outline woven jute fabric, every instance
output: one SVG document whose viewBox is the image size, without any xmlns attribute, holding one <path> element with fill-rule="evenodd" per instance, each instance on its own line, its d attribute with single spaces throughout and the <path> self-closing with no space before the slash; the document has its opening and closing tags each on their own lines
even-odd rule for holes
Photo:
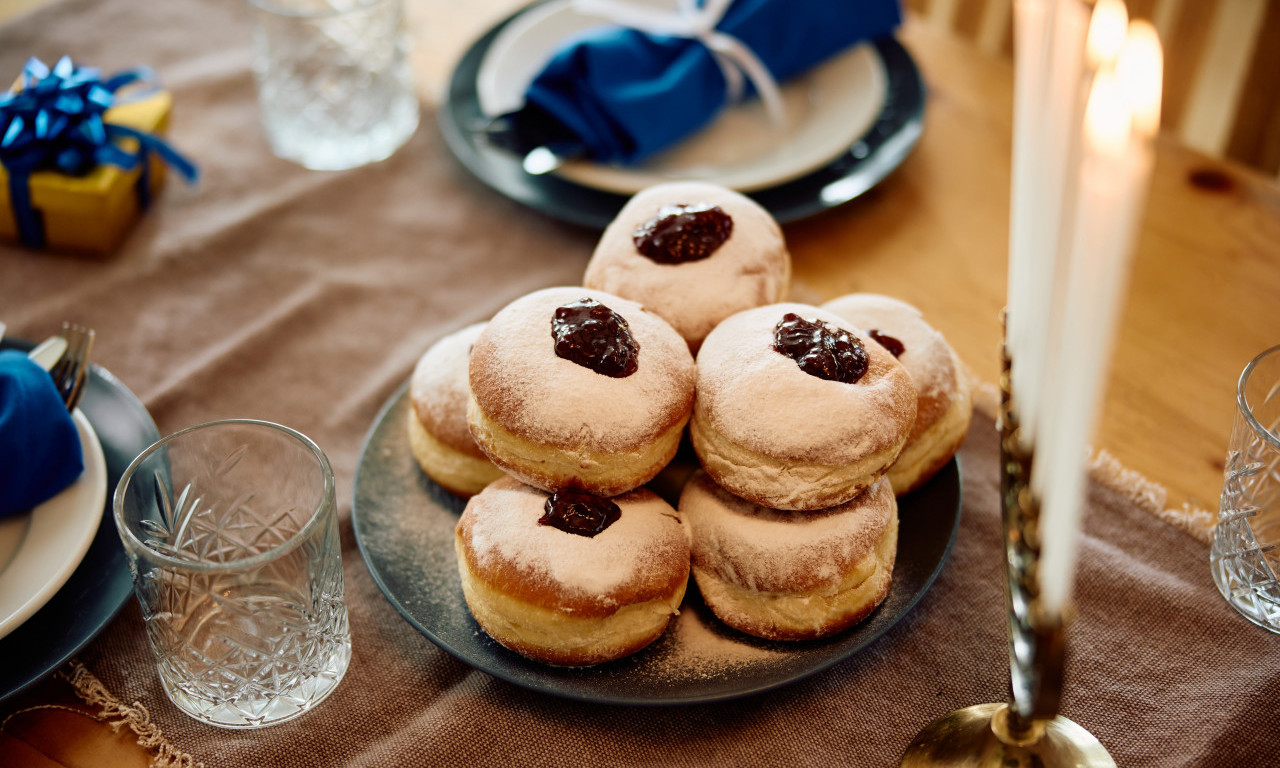
<svg viewBox="0 0 1280 768">
<path fill-rule="evenodd" d="M 143 703 L 172 745 L 208 766 L 603 765 L 892 765 L 920 727 L 954 708 L 1005 699 L 1008 676 L 995 431 L 990 418 L 977 416 L 961 455 L 964 495 L 961 531 L 939 580 L 909 615 L 865 650 L 817 676 L 780 690 L 730 702 L 671 708 L 631 708 L 568 702 L 512 686 L 456 661 L 406 623 L 382 596 L 361 560 L 350 526 L 352 483 L 363 435 L 430 342 L 535 288 L 579 282 L 595 235 L 549 221 L 495 195 L 470 178 L 450 157 L 428 111 L 409 145 L 387 162 L 344 173 L 311 173 L 272 157 L 262 137 L 251 74 L 247 8 L 230 0 L 66 0 L 0 28 L 0 72 L 16 73 L 29 55 L 51 61 L 64 54 L 111 71 L 141 64 L 153 65 L 176 97 L 170 139 L 203 166 L 198 188 L 171 183 L 118 255 L 97 260 L 0 248 L 0 313 L 14 335 L 35 335 L 71 318 L 97 328 L 96 359 L 139 395 L 164 433 L 218 417 L 255 417 L 288 424 L 311 436 L 328 453 L 337 475 L 353 658 L 343 684 L 321 707 L 292 723 L 237 733 L 204 726 L 180 713 L 164 696 L 146 645 L 139 612 L 132 602 L 80 659 L 120 701 Z M 1123 766 L 1265 766 L 1280 762 L 1280 639 L 1247 623 L 1226 605 L 1209 579 L 1207 545 L 1151 513 L 1150 495 L 1093 482 L 1088 498 L 1063 713 L 1096 735 Z"/>
</svg>

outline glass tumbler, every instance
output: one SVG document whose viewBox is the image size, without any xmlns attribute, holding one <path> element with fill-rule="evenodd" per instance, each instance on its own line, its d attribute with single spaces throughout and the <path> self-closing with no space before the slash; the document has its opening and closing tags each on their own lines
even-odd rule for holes
<svg viewBox="0 0 1280 768">
<path fill-rule="evenodd" d="M 254 64 L 261 114 L 267 139 L 275 155 L 315 170 L 343 170 L 387 158 L 408 140 L 419 123 L 419 107 L 412 83 L 401 0 L 249 0 L 253 20 Z"/>
<path fill-rule="evenodd" d="M 1229 445 L 1219 512 L 1210 554 L 1211 571 L 1218 588 L 1231 606 L 1255 623 L 1280 634 L 1280 451 L 1280 345 L 1262 353 L 1245 367 L 1237 386 L 1237 409 Z"/>
<path fill-rule="evenodd" d="M 351 655 L 332 470 L 324 453 L 307 437 L 285 426 L 254 420 L 224 420 L 194 426 L 161 439 L 138 456 L 126 470 L 114 495 L 114 515 L 127 555 L 148 638 L 164 688 L 175 705 L 200 721 L 229 728 L 255 728 L 283 722 L 309 711 L 333 691 L 345 673 Z"/>
</svg>

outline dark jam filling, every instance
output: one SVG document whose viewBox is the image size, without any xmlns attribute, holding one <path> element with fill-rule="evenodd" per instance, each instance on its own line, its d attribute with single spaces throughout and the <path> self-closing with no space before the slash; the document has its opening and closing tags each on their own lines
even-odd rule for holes
<svg viewBox="0 0 1280 768">
<path fill-rule="evenodd" d="M 897 358 L 901 356 L 905 351 L 905 345 L 898 339 L 873 329 L 868 332 L 869 336 Z"/>
<path fill-rule="evenodd" d="M 550 525 L 564 532 L 589 537 L 594 537 L 620 518 L 621 510 L 613 501 L 586 493 L 575 491 L 559 491 L 548 498 L 544 506 L 544 513 L 537 522 L 542 525 Z"/>
<path fill-rule="evenodd" d="M 787 313 L 775 328 L 773 349 L 781 354 L 794 360 L 802 371 L 819 378 L 851 384 L 857 382 L 866 372 L 868 365 L 868 355 L 860 340 L 847 331 L 822 321 L 805 320 L 795 313 Z"/>
<path fill-rule="evenodd" d="M 678 264 L 707 258 L 729 238 L 733 229 L 733 220 L 721 208 L 704 203 L 663 206 L 654 217 L 637 227 L 633 234 L 633 242 L 638 252 L 657 263 L 664 264 Z"/>
<path fill-rule="evenodd" d="M 590 298 L 584 298 L 556 308 L 551 324 L 555 355 L 615 379 L 632 375 L 638 368 L 638 343 L 634 338 L 625 319 L 606 306 Z"/>
</svg>

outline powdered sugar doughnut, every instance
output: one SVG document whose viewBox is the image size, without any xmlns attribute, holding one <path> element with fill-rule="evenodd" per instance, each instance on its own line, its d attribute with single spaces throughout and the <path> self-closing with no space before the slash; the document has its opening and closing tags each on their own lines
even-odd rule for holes
<svg viewBox="0 0 1280 768">
<path fill-rule="evenodd" d="M 896 553 L 898 520 L 896 500 L 888 481 L 884 477 L 854 499 L 837 507 L 805 513 L 773 510 L 750 503 L 717 486 L 706 473 L 698 472 L 684 488 L 678 509 L 692 532 L 692 572 L 707 606 L 726 624 L 751 635 L 776 640 L 803 640 L 828 636 L 863 620 L 888 595 Z"/>
<path fill-rule="evenodd" d="M 776 304 L 741 312 L 724 321 L 707 337 L 698 355 L 697 401 L 690 427 L 692 442 L 706 472 L 732 493 L 766 507 L 791 510 L 820 509 L 845 503 L 876 481 L 897 458 L 915 417 L 915 393 L 907 373 L 892 355 L 838 316 L 815 307 L 798 304 Z M 800 325 L 789 326 L 788 334 L 816 345 L 806 364 L 835 363 L 822 355 L 836 348 L 853 358 L 861 347 L 863 371 L 853 382 L 825 379 L 802 370 L 797 360 L 775 350 L 775 337 L 789 316 L 816 329 L 806 335 Z"/>
<path fill-rule="evenodd" d="M 504 474 L 491 463 L 472 438 L 467 425 L 467 405 L 469 397 L 468 363 L 471 346 L 484 328 L 485 323 L 477 323 L 444 337 L 430 347 L 420 358 L 411 377 L 409 391 L 408 431 L 412 453 L 425 473 L 441 486 L 459 495 L 472 495 Z"/>
<path fill-rule="evenodd" d="M 791 274 L 790 258 L 779 226 L 768 212 L 752 200 L 736 192 L 712 184 L 681 181 L 649 187 L 632 197 L 602 234 L 584 275 L 584 285 L 637 301 L 669 321 L 695 352 L 709 332 L 723 319 L 741 310 L 782 300 Z"/>
<path fill-rule="evenodd" d="M 865 330 L 874 339 L 879 339 L 897 358 L 910 375 L 918 395 L 916 419 L 899 459 L 887 471 L 896 494 L 902 495 L 920 486 L 950 461 L 964 440 L 972 417 L 971 385 L 959 359 L 942 335 L 927 323 L 918 309 L 907 303 L 891 297 L 867 293 L 844 295 L 822 306 Z"/>
<path fill-rule="evenodd" d="M 639 489 L 610 500 L 569 492 L 597 505 L 614 505 L 617 515 L 610 523 L 608 510 L 572 507 L 578 501 L 554 497 L 507 477 L 492 484 L 469 501 L 456 527 L 455 542 L 464 596 L 477 623 L 499 643 L 534 660 L 554 665 L 575 666 L 596 664 L 634 653 L 660 636 L 683 599 L 689 572 L 688 533 L 674 509 L 647 489 Z M 556 498 L 555 521 L 548 520 L 550 500 Z"/>
<path fill-rule="evenodd" d="M 497 465 L 528 484 L 550 491 L 573 487 L 604 496 L 618 495 L 650 480 L 673 457 L 692 408 L 694 393 L 694 362 L 683 340 L 664 320 L 631 301 L 599 291 L 573 287 L 543 289 L 514 301 L 495 316 L 474 344 L 470 360 L 469 428 L 479 447 Z M 621 366 L 607 374 L 559 354 L 586 355 L 599 367 Z M 563 333 L 559 341 L 553 335 L 554 327 Z"/>
</svg>

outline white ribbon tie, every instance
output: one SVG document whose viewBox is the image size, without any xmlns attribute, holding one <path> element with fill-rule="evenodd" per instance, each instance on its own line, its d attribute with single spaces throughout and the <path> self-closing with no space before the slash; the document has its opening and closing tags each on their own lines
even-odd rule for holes
<svg viewBox="0 0 1280 768">
<path fill-rule="evenodd" d="M 729 99 L 736 102 L 742 98 L 745 78 L 754 86 L 764 105 L 771 122 L 777 127 L 782 127 L 786 121 L 785 108 L 778 85 L 769 71 L 751 49 L 738 39 L 716 29 L 733 0 L 707 0 L 700 8 L 695 0 L 678 0 L 678 5 L 669 11 L 639 0 L 573 0 L 574 7 L 579 12 L 607 19 L 619 25 L 652 35 L 686 38 L 699 41 L 710 51 L 725 77 Z"/>
</svg>

